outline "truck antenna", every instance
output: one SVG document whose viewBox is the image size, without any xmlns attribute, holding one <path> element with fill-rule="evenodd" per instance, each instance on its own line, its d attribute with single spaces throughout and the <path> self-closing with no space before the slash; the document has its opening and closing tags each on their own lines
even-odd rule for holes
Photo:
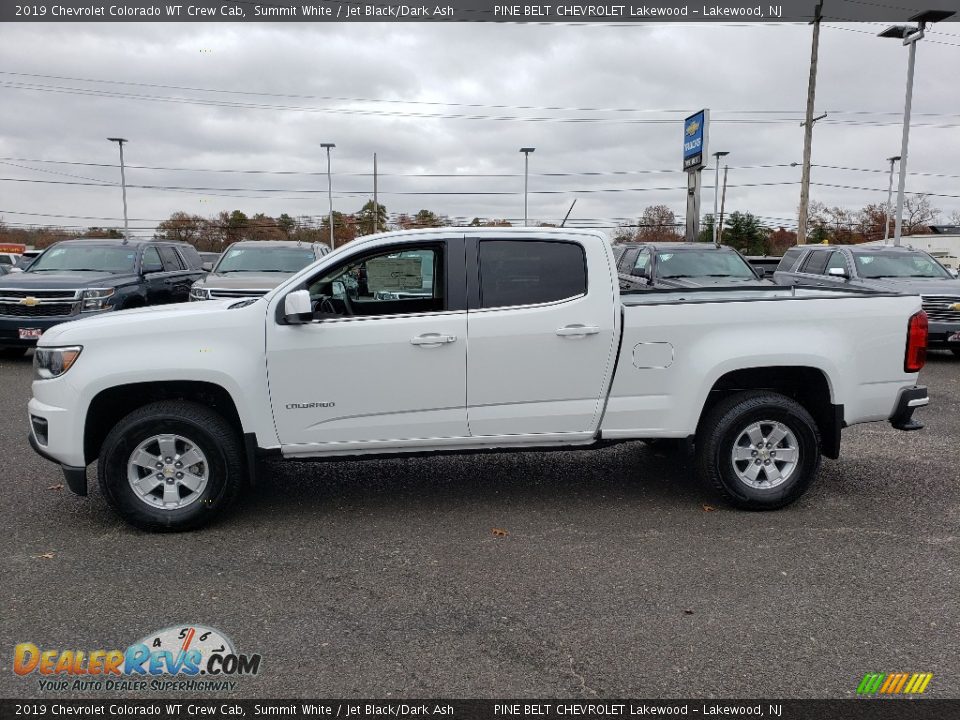
<svg viewBox="0 0 960 720">
<path fill-rule="evenodd" d="M 563 228 L 573 209 L 575 205 L 577 200 L 574 199 L 563 220 L 560 225 L 561 228 Z"/>
</svg>

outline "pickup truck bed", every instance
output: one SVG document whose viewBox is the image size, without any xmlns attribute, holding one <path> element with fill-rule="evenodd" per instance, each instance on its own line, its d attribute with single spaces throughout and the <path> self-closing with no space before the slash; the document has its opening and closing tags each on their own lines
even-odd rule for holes
<svg viewBox="0 0 960 720">
<path fill-rule="evenodd" d="M 214 301 L 119 312 L 56 326 L 41 337 L 36 358 L 37 374 L 29 407 L 30 441 L 40 454 L 61 465 L 72 491 L 86 494 L 86 467 L 97 460 L 101 493 L 127 521 L 153 531 L 195 528 L 215 517 L 255 477 L 256 457 L 268 454 L 290 459 L 503 449 L 572 448 L 636 439 L 682 439 L 695 448 L 698 472 L 741 508 L 774 509 L 798 499 L 816 475 L 821 456 L 838 457 L 843 426 L 886 419 L 898 429 L 919 429 L 912 412 L 927 402 L 926 390 L 915 385 L 925 352 L 926 320 L 916 296 L 798 288 L 724 288 L 621 293 L 611 246 L 596 232 L 533 228 L 447 228 L 367 236 L 331 252 L 260 299 Z"/>
</svg>

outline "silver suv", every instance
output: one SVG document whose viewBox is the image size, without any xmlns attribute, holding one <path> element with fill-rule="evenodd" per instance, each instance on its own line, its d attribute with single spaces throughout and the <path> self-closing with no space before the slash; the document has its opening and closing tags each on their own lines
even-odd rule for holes
<svg viewBox="0 0 960 720">
<path fill-rule="evenodd" d="M 302 269 L 330 252 L 330 248 L 324 243 L 300 243 L 293 241 L 242 241 L 233 244 L 224 251 L 210 273 L 194 284 L 190 292 L 190 301 L 201 300 L 258 297 L 262 296 Z"/>
</svg>

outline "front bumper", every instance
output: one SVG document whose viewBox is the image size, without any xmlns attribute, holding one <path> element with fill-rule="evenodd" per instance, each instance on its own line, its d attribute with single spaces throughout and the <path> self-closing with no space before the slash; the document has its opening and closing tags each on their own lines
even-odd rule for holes
<svg viewBox="0 0 960 720">
<path fill-rule="evenodd" d="M 87 496 L 87 486 L 86 467 L 81 467 L 71 466 L 60 463 L 44 449 L 36 438 L 33 431 L 31 430 L 28 437 L 31 446 L 37 454 L 44 458 L 60 465 L 67 485 L 71 491 L 80 496 Z"/>
<path fill-rule="evenodd" d="M 929 401 L 927 388 L 922 385 L 901 389 L 893 413 L 889 419 L 891 426 L 898 430 L 907 431 L 919 430 L 923 428 L 923 424 L 913 419 L 912 415 L 916 408 L 926 406 Z"/>
<path fill-rule="evenodd" d="M 950 348 L 960 348 L 960 341 L 949 342 L 950 337 L 960 333 L 960 318 L 957 322 L 930 321 L 928 328 L 928 347 L 939 349 Z"/>
<path fill-rule="evenodd" d="M 81 315 L 64 315 L 62 316 L 31 317 L 9 316 L 0 316 L 0 347 L 17 347 L 28 348 L 37 346 L 37 338 L 21 339 L 19 335 L 19 329 L 38 329 L 44 332 L 53 326 L 79 319 Z"/>
</svg>

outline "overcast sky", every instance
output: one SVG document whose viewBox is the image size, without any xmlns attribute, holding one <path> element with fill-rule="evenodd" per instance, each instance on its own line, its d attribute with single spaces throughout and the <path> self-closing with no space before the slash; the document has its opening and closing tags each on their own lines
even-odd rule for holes
<svg viewBox="0 0 960 720">
<path fill-rule="evenodd" d="M 683 220 L 685 179 L 680 167 L 683 116 L 705 106 L 713 110 L 709 149 L 731 151 L 727 211 L 751 211 L 771 225 L 794 225 L 799 190 L 802 131 L 811 35 L 809 25 L 666 25 L 607 26 L 471 24 L 28 24 L 0 26 L 0 177 L 72 183 L 119 183 L 116 148 L 105 137 L 126 136 L 127 184 L 203 189 L 184 191 L 130 187 L 128 194 L 131 227 L 149 235 L 155 223 L 177 209 L 209 216 L 221 210 L 319 216 L 327 211 L 325 160 L 320 142 L 334 142 L 334 205 L 339 211 L 356 211 L 372 192 L 372 153 L 378 153 L 381 200 L 391 213 L 429 209 L 454 217 L 523 217 L 523 158 L 517 149 L 531 145 L 530 217 L 556 223 L 576 197 L 575 219 L 613 226 L 617 218 L 637 217 L 648 204 L 668 204 Z M 880 172 L 813 168 L 813 183 L 858 186 L 861 190 L 813 186 L 812 199 L 853 209 L 885 200 L 887 157 L 899 153 L 907 52 L 899 43 L 875 37 L 882 25 L 824 25 L 816 110 L 830 115 L 815 126 L 813 163 Z M 907 190 L 951 196 L 931 199 L 946 214 L 960 210 L 960 25 L 944 24 L 919 45 L 909 168 Z M 0 217 L 10 224 L 120 225 L 122 216 L 120 188 L 5 181 L 0 181 Z M 713 209 L 713 172 L 704 172 L 703 213 Z M 303 175 L 197 172 L 184 169 L 286 171 Z M 416 192 L 504 193 L 508 195 L 408 195 Z M 429 172 L 459 177 L 410 177 Z M 100 163 L 105 167 L 38 162 Z M 508 174 L 512 177 L 468 177 L 480 174 Z M 190 99 L 198 104 L 147 98 Z"/>
</svg>

